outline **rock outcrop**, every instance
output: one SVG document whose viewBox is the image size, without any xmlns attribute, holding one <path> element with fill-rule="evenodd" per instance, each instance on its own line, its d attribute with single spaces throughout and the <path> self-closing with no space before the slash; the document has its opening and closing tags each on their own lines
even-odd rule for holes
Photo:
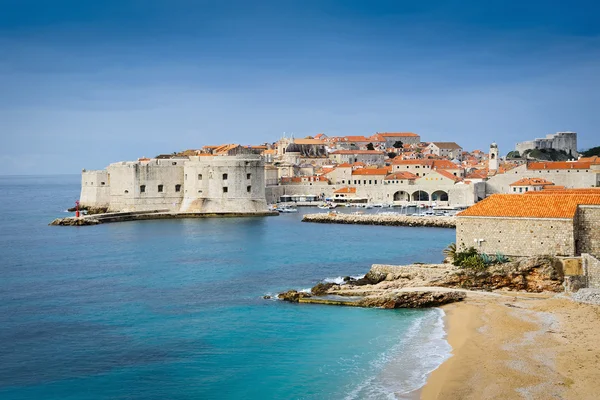
<svg viewBox="0 0 600 400">
<path fill-rule="evenodd" d="M 290 302 L 298 302 L 302 298 L 311 297 L 311 294 L 304 292 L 299 292 L 295 290 L 289 290 L 289 291 L 282 293 L 281 292 L 278 296 L 279 299 Z"/>
<path fill-rule="evenodd" d="M 79 211 L 84 212 L 88 215 L 100 214 L 107 213 L 108 211 L 108 207 L 101 207 L 87 206 L 83 206 L 79 205 Z M 75 212 L 77 209 L 77 207 L 72 207 L 67 210 L 67 211 L 71 212 Z"/>
<path fill-rule="evenodd" d="M 58 218 L 52 221 L 49 225 L 52 226 L 77 226 L 96 225 L 101 223 L 100 221 L 94 218 L 84 218 L 68 217 L 66 218 Z"/>
<path fill-rule="evenodd" d="M 307 214 L 303 216 L 302 222 L 328 223 L 351 224 L 376 225 L 395 226 L 410 226 L 431 227 L 456 228 L 456 221 L 454 217 L 417 216 L 376 214 L 364 214 L 360 215 L 340 213 L 319 213 L 317 214 Z"/>
<path fill-rule="evenodd" d="M 418 308 L 437 307 L 442 305 L 464 300 L 467 293 L 459 291 L 440 292 L 428 291 L 410 291 L 408 292 L 393 292 L 380 295 L 374 295 L 368 296 L 358 302 L 363 307 L 374 307 L 390 309 L 397 308 Z"/>
</svg>

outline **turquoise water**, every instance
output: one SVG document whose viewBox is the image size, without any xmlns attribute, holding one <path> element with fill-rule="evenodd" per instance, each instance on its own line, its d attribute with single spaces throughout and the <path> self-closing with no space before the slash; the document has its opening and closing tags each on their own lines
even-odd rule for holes
<svg viewBox="0 0 600 400">
<path fill-rule="evenodd" d="M 300 213 L 261 218 L 151 221 L 121 223 L 87 227 L 47 227 L 47 223 L 72 204 L 79 194 L 79 176 L 0 177 L 0 255 L 0 399 L 312 399 L 393 398 L 420 387 L 427 372 L 436 367 L 448 354 L 439 310 L 381 310 L 290 304 L 261 297 L 284 290 L 309 288 L 325 278 L 364 274 L 372 263 L 438 262 L 443 248 L 454 239 L 454 230 L 445 229 L 309 224 L 300 222 Z"/>
</svg>

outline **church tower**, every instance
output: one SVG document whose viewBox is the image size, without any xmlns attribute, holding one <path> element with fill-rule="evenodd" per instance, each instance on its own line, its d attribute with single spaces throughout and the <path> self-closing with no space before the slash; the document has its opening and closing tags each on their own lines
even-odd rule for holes
<svg viewBox="0 0 600 400">
<path fill-rule="evenodd" d="M 498 146 L 495 142 L 490 145 L 489 156 L 488 167 L 488 171 L 497 171 L 499 166 L 498 153 Z"/>
</svg>

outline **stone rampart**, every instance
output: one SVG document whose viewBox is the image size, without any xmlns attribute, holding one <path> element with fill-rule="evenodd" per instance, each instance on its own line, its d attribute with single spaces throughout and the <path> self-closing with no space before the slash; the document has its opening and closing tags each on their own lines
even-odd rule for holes
<svg viewBox="0 0 600 400">
<path fill-rule="evenodd" d="M 579 254 L 588 253 L 600 256 L 600 206 L 586 205 L 580 205 L 578 209 L 577 218 L 577 229 L 576 233 L 577 237 L 577 248 Z"/>
<path fill-rule="evenodd" d="M 468 217 L 457 217 L 456 243 L 458 248 L 475 247 L 479 252 L 491 254 L 498 252 L 510 256 L 558 255 L 565 256 L 575 256 L 574 226 L 572 219 L 539 219 L 495 217 Z"/>
<path fill-rule="evenodd" d="M 594 289 L 600 289 L 600 259 L 597 258 L 589 254 L 582 254 L 582 261 L 584 273 L 587 277 L 587 287 Z"/>
</svg>

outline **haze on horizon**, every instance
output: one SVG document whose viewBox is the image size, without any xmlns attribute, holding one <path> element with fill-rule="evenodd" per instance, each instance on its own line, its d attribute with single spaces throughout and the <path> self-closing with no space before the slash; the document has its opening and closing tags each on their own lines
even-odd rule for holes
<svg viewBox="0 0 600 400">
<path fill-rule="evenodd" d="M 499 1 L 431 1 L 425 2 L 316 0 L 294 1 L 211 1 L 107 0 L 102 2 L 3 0 L 0 25 L 0 174 L 33 174 L 78 173 L 82 168 L 99 169 L 113 162 L 221 143 L 256 144 L 275 141 L 285 132 L 300 137 L 323 132 L 329 135 L 369 135 L 377 131 L 410 131 L 419 133 L 424 141 L 456 141 L 466 149 L 487 149 L 490 142 L 497 141 L 502 155 L 513 149 L 515 142 L 565 130 L 577 131 L 580 149 L 600 145 L 597 129 L 600 123 L 600 6 L 592 1 Z"/>
</svg>

